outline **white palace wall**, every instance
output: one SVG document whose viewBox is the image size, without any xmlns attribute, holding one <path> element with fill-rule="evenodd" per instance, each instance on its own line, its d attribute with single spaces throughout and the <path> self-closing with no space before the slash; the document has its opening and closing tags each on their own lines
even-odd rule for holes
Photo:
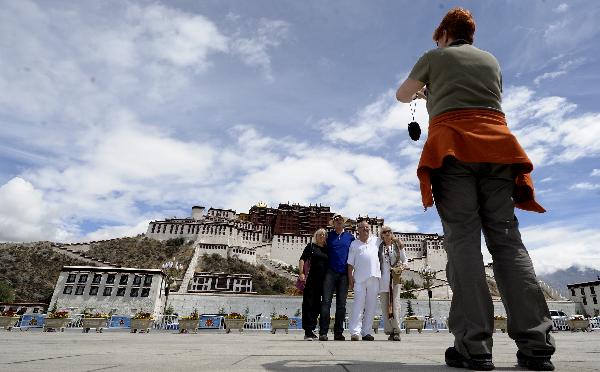
<svg viewBox="0 0 600 372">
<path fill-rule="evenodd" d="M 243 315 L 247 308 L 251 317 L 260 314 L 267 316 L 273 312 L 293 317 L 302 307 L 302 296 L 275 296 L 236 294 L 170 294 L 169 303 L 179 315 L 186 315 L 197 309 L 200 314 L 215 314 L 221 307 L 227 312 L 237 312 Z M 444 319 L 448 317 L 451 300 L 431 299 L 433 317 L 437 319 Z M 569 301 L 548 301 L 548 306 L 552 309 L 558 309 L 563 311 L 567 314 L 576 314 L 576 303 Z M 424 316 L 430 314 L 425 290 L 425 298 L 410 300 L 416 315 Z M 501 301 L 493 301 L 494 315 L 507 315 Z M 347 301 L 346 308 L 349 317 L 352 309 L 353 298 L 349 297 Z M 407 300 L 401 299 L 401 313 L 404 317 L 407 307 Z M 335 315 L 335 306 L 331 306 L 331 316 Z M 381 314 L 380 306 L 377 306 L 377 315 Z"/>
<path fill-rule="evenodd" d="M 311 241 L 312 237 L 311 235 L 293 235 L 286 234 L 282 235 L 273 235 L 270 259 L 276 261 L 281 261 L 286 263 L 289 265 L 298 266 L 298 262 L 303 251 L 307 244 Z"/>
<path fill-rule="evenodd" d="M 197 246 L 200 252 L 200 255 L 206 254 L 210 255 L 213 254 L 217 254 L 224 258 L 232 257 L 236 257 L 243 261 L 247 262 L 251 264 L 256 265 L 256 250 L 252 248 L 241 247 L 237 246 L 229 246 L 225 244 L 213 244 L 199 243 Z"/>
<path fill-rule="evenodd" d="M 220 224 L 211 222 L 207 223 L 199 222 L 159 222 L 150 222 L 146 235 L 151 238 L 159 240 L 166 240 L 176 238 L 182 238 L 190 240 L 199 240 L 203 243 L 208 244 L 223 244 L 242 247 L 253 247 L 262 244 L 263 233 L 259 230 L 251 230 L 242 228 L 235 225 L 226 223 Z"/>
</svg>

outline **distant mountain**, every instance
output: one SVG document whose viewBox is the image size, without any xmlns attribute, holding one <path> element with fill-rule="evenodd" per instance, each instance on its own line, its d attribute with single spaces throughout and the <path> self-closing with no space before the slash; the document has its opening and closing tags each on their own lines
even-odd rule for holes
<svg viewBox="0 0 600 372">
<path fill-rule="evenodd" d="M 557 290 L 566 297 L 568 296 L 567 284 L 571 284 L 597 280 L 600 276 L 600 271 L 595 269 L 583 268 L 573 266 L 566 269 L 557 271 L 550 274 L 538 275 L 538 279 L 543 281 Z"/>
</svg>

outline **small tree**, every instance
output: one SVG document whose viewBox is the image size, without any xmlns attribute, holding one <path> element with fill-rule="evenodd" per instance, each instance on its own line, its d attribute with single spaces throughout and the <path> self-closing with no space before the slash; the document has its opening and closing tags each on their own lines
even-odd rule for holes
<svg viewBox="0 0 600 372">
<path fill-rule="evenodd" d="M 412 305 L 410 298 L 407 302 L 407 308 L 406 315 L 409 316 L 413 316 L 415 314 Z"/>
<path fill-rule="evenodd" d="M 174 308 L 171 303 L 170 305 L 169 303 L 169 305 L 164 312 L 165 315 L 173 315 L 174 313 Z"/>
<path fill-rule="evenodd" d="M 0 302 L 13 302 L 15 297 L 15 294 L 13 288 L 7 283 L 3 281 L 0 281 Z"/>
</svg>

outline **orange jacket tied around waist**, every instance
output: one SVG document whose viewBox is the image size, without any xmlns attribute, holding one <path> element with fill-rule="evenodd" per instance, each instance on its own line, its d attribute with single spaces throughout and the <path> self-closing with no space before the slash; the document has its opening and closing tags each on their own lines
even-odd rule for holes
<svg viewBox="0 0 600 372">
<path fill-rule="evenodd" d="M 530 174 L 533 169 L 533 165 L 525 152 L 507 126 L 504 114 L 498 111 L 482 109 L 462 109 L 448 112 L 438 115 L 430 119 L 428 138 L 423 149 L 417 171 L 417 175 L 419 179 L 423 206 L 427 208 L 433 206 L 433 198 L 430 171 L 442 167 L 443 159 L 447 156 L 452 156 L 463 162 L 476 162 L 506 164 L 514 164 L 516 172 L 515 177 L 515 187 L 513 197 L 516 207 L 525 210 L 543 213 L 545 209 L 535 201 L 533 184 Z"/>
</svg>

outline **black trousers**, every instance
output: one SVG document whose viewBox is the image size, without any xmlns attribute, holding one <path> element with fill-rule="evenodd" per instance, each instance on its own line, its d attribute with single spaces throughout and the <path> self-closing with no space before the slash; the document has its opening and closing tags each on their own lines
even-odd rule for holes
<svg viewBox="0 0 600 372">
<path fill-rule="evenodd" d="M 324 275 L 313 271 L 311 271 L 308 276 L 303 294 L 302 311 L 302 327 L 305 331 L 310 332 L 315 330 L 317 325 L 317 319 L 321 310 L 321 301 L 323 290 L 323 281 Z"/>
<path fill-rule="evenodd" d="M 508 333 L 523 354 L 530 357 L 548 357 L 555 352 L 555 343 L 550 333 L 552 326 L 550 315 L 543 293 L 537 281 L 532 261 L 522 241 L 514 211 L 513 193 L 514 177 L 511 165 L 484 163 L 467 163 L 448 156 L 444 161 L 442 168 L 435 170 L 432 179 L 434 199 L 443 227 L 445 236 L 444 243 L 447 254 L 447 277 L 453 292 L 448 324 L 455 338 L 455 348 L 464 356 L 492 354 L 493 306 L 486 279 L 481 251 L 481 234 L 483 230 L 487 247 L 492 256 L 494 274 L 508 318 Z"/>
</svg>

